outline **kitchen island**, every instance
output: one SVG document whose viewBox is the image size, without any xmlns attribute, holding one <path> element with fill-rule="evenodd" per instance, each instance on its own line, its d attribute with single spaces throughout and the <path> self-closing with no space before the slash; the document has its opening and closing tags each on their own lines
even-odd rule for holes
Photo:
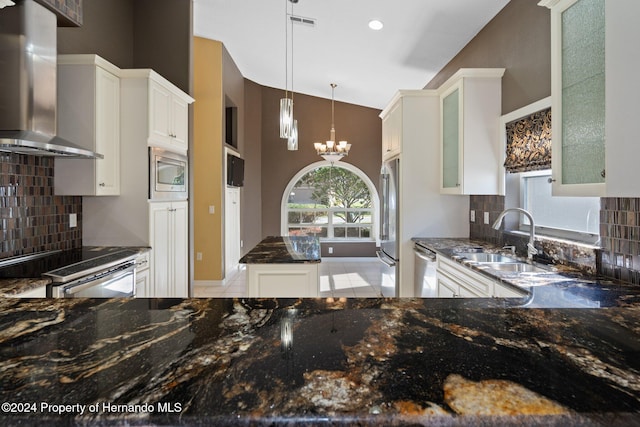
<svg viewBox="0 0 640 427">
<path fill-rule="evenodd" d="M 557 426 L 638 425 L 640 416 L 640 305 L 602 309 L 537 309 L 516 307 L 517 301 L 505 299 L 203 299 L 181 300 L 134 299 L 92 300 L 1 299 L 0 396 L 5 404 L 0 415 L 1 425 L 286 425 L 553 425 Z"/>
<path fill-rule="evenodd" d="M 320 244 L 318 238 L 306 236 L 269 236 L 264 239 L 238 261 L 247 265 L 247 289 L 249 297 L 319 297 L 319 280 Z"/>
</svg>

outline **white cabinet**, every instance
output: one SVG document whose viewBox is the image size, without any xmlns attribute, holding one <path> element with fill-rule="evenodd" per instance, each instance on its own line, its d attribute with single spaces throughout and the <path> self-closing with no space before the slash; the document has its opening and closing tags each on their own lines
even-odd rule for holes
<svg viewBox="0 0 640 427">
<path fill-rule="evenodd" d="M 551 45 L 553 137 L 552 149 L 553 195 L 572 196 L 639 197 L 640 170 L 637 166 L 637 160 L 640 156 L 640 144 L 637 144 L 635 127 L 640 108 L 637 100 L 640 95 L 640 81 L 637 77 L 637 71 L 640 66 L 640 50 L 628 48 L 629 44 L 640 38 L 640 26 L 636 25 L 640 12 L 640 3 L 636 0 L 543 0 L 538 4 L 551 8 Z"/>
<path fill-rule="evenodd" d="M 501 115 L 501 79 L 505 69 L 460 69 L 437 90 L 440 95 L 440 191 L 444 194 L 470 194 L 477 195 L 504 194 L 504 171 L 503 167 L 504 156 L 501 145 L 499 119 Z"/>
<path fill-rule="evenodd" d="M 475 272 L 470 269 L 442 256 L 437 256 L 437 272 L 438 294 L 439 296 L 453 293 L 453 297 L 462 297 L 466 298 L 475 297 L 491 297 L 494 293 L 494 280 Z"/>
<path fill-rule="evenodd" d="M 232 277 L 233 273 L 237 271 L 240 258 L 241 257 L 240 236 L 241 231 L 240 226 L 241 215 L 240 206 L 240 188 L 236 187 L 226 187 L 225 200 L 225 215 L 224 219 L 225 227 L 225 252 L 224 256 L 225 262 L 225 268 L 224 275 L 225 279 Z"/>
<path fill-rule="evenodd" d="M 150 251 L 145 251 L 136 258 L 136 297 L 141 298 L 151 297 L 153 296 L 150 290 L 151 281 L 150 276 Z"/>
<path fill-rule="evenodd" d="M 57 131 L 58 135 L 82 147 L 103 155 L 104 159 L 56 159 L 54 181 L 55 195 L 82 195 L 111 196 L 120 194 L 120 88 L 119 69 L 96 55 L 60 55 L 58 59 L 58 85 L 57 89 L 58 101 L 58 120 Z"/>
<path fill-rule="evenodd" d="M 401 152 L 402 132 L 402 126 L 403 122 L 402 117 L 402 103 L 400 99 L 392 105 L 382 119 L 382 156 L 383 160 L 393 157 Z"/>
<path fill-rule="evenodd" d="M 126 98 L 123 102 L 128 102 L 128 111 L 133 115 L 131 125 L 147 145 L 165 148 L 180 153 L 185 154 L 188 148 L 188 105 L 195 100 L 154 71 L 149 69 L 127 69 L 121 71 L 121 82 L 123 93 Z M 131 133 L 131 130 L 123 128 L 123 132 Z"/>
<path fill-rule="evenodd" d="M 158 202 L 149 204 L 149 229 L 151 250 L 152 278 L 152 296 L 157 297 L 188 297 L 189 288 L 188 283 L 188 203 L 184 202 Z"/>
<path fill-rule="evenodd" d="M 180 151 L 184 151 L 188 149 L 188 106 L 193 100 L 178 89 L 164 81 L 151 74 L 149 81 L 149 110 L 148 115 L 149 132 L 148 141 L 149 145 L 157 146 Z"/>
<path fill-rule="evenodd" d="M 287 263 L 275 264 L 247 264 L 247 290 L 249 298 L 293 297 L 297 298 L 302 297 L 319 297 L 319 263 L 303 263 L 297 264 Z"/>
</svg>

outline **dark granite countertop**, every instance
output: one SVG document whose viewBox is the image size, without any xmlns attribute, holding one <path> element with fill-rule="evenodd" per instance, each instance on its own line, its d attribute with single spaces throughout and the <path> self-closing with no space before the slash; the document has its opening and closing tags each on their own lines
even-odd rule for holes
<svg viewBox="0 0 640 427">
<path fill-rule="evenodd" d="M 305 236 L 269 236 L 264 239 L 244 256 L 240 259 L 239 263 L 252 264 L 293 263 L 319 263 L 321 260 L 319 239 L 315 237 Z"/>
<path fill-rule="evenodd" d="M 465 259 L 459 257 L 458 253 L 480 250 L 491 253 L 501 253 L 508 256 L 513 256 L 508 252 L 486 242 L 463 238 L 429 238 L 415 237 L 413 241 L 488 277 L 492 278 L 508 286 L 526 290 L 530 294 L 522 300 L 521 304 L 531 307 L 560 308 L 590 308 L 620 306 L 634 306 L 640 304 L 640 287 L 630 284 L 586 273 L 571 267 L 560 265 L 546 265 L 531 263 L 546 271 L 534 273 L 523 273 L 500 271 L 493 270 L 481 264 L 468 263 Z M 528 262 L 526 258 L 516 257 L 519 261 Z"/>
<path fill-rule="evenodd" d="M 25 300 L 0 298 L 0 393 L 3 406 L 1 425 L 403 425 L 526 425 L 553 426 L 638 425 L 640 421 L 640 306 L 599 309 L 546 309 L 512 308 L 502 299 L 344 299 L 204 299 L 182 300 L 127 299 L 117 300 Z"/>
</svg>

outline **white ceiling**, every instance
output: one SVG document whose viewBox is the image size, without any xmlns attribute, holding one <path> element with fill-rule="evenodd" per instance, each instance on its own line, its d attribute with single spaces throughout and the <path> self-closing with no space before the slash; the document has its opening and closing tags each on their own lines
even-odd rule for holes
<svg viewBox="0 0 640 427">
<path fill-rule="evenodd" d="M 244 77 L 262 85 L 285 89 L 285 69 L 289 69 L 288 90 L 292 85 L 295 92 L 326 98 L 331 98 L 330 82 L 336 83 L 335 100 L 382 109 L 399 89 L 421 89 L 507 4 L 509 0 L 300 0 L 296 5 L 287 0 L 194 0 L 194 32 L 196 36 L 222 41 Z M 288 36 L 285 35 L 286 13 L 316 19 L 316 27 L 310 27 L 298 24 L 288 25 Z M 384 22 L 384 28 L 379 31 L 369 30 L 367 23 L 374 18 Z M 285 67 L 285 40 L 293 41 L 293 53 L 288 52 L 289 66 Z M 291 81 L 291 65 L 294 77 Z"/>
</svg>

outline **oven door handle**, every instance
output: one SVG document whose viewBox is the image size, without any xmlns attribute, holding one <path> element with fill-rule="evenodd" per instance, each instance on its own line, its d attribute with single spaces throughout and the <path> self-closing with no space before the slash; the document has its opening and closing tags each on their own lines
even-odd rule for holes
<svg viewBox="0 0 640 427">
<path fill-rule="evenodd" d="M 81 284 L 75 285 L 71 284 L 67 285 L 63 291 L 65 295 L 72 295 L 79 292 L 89 288 L 99 286 L 119 279 L 125 276 L 135 272 L 135 264 L 132 264 L 122 270 L 117 270 L 107 275 L 96 280 L 91 280 L 87 282 Z"/>
</svg>

